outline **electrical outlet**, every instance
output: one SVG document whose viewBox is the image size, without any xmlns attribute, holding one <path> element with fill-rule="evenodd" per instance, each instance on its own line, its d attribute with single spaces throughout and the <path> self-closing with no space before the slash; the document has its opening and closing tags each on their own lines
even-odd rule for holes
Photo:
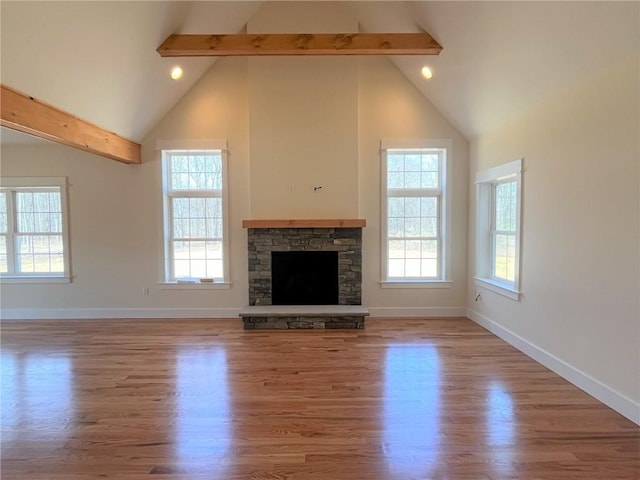
<svg viewBox="0 0 640 480">
<path fill-rule="evenodd" d="M 149 288 L 147 287 L 143 287 L 142 290 L 142 295 L 144 296 L 148 296 L 149 294 Z"/>
</svg>

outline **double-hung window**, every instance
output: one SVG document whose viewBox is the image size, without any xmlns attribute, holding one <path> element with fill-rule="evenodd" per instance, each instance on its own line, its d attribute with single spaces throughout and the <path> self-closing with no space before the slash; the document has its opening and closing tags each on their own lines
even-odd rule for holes
<svg viewBox="0 0 640 480">
<path fill-rule="evenodd" d="M 478 173 L 476 178 L 477 192 L 476 275 L 475 279 L 477 284 L 496 292 L 517 300 L 519 296 L 520 272 L 521 175 L 522 160 L 518 160 Z"/>
<path fill-rule="evenodd" d="M 382 287 L 423 286 L 447 286 L 449 263 L 447 259 L 448 249 L 448 203 L 447 166 L 450 150 L 450 141 L 424 140 L 388 140 L 382 142 L 382 283 Z"/>
<path fill-rule="evenodd" d="M 497 281 L 511 284 L 515 283 L 516 243 L 517 230 L 516 226 L 517 214 L 517 183 L 515 179 L 508 179 L 499 181 L 491 185 L 491 245 L 490 249 L 491 259 L 491 278 Z"/>
<path fill-rule="evenodd" d="M 226 146 L 214 141 L 213 148 L 183 149 L 162 149 L 164 178 L 165 249 L 165 282 L 197 284 L 212 282 L 216 284 L 228 284 L 229 279 L 228 260 L 228 234 L 226 216 L 226 172 L 227 168 L 226 155 Z"/>
<path fill-rule="evenodd" d="M 0 277 L 3 282 L 15 283 L 70 282 L 69 242 L 67 228 L 67 183 L 65 177 L 6 177 L 1 179 L 0 188 Z"/>
</svg>

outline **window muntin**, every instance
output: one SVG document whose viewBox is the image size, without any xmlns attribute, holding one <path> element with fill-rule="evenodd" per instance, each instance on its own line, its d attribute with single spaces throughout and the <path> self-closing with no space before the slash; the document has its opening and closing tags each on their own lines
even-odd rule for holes
<svg viewBox="0 0 640 480">
<path fill-rule="evenodd" d="M 66 235 L 66 202 L 65 195 L 66 179 L 41 177 L 4 178 L 0 190 L 0 275 L 6 279 L 32 279 L 56 277 L 69 278 L 68 242 Z"/>
<path fill-rule="evenodd" d="M 386 166 L 386 183 L 385 187 L 386 211 L 383 217 L 387 233 L 384 239 L 383 278 L 387 281 L 427 281 L 443 279 L 443 248 L 442 244 L 443 184 L 446 150 L 442 148 L 390 148 L 385 150 Z"/>
<path fill-rule="evenodd" d="M 172 150 L 163 152 L 166 178 L 167 237 L 166 241 L 167 263 L 166 280 L 170 282 L 188 278 L 193 279 L 211 278 L 217 281 L 225 281 L 226 273 L 224 204 L 225 164 L 224 150 L 216 150 Z"/>
</svg>

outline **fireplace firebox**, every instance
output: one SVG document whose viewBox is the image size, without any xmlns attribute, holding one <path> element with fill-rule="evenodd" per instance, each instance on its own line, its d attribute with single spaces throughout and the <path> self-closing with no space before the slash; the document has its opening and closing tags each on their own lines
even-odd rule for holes
<svg viewBox="0 0 640 480">
<path fill-rule="evenodd" d="M 271 255 L 272 265 L 272 305 L 337 305 L 339 301 L 338 266 L 338 251 L 272 251 Z"/>
</svg>

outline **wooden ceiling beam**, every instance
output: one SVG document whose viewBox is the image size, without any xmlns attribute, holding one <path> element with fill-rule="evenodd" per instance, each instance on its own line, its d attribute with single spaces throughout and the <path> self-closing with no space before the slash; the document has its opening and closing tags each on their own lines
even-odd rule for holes
<svg viewBox="0 0 640 480">
<path fill-rule="evenodd" d="M 50 105 L 44 103 L 4 85 L 0 85 L 0 125 L 11 129 L 92 153 L 128 164 L 141 164 L 141 145 L 99 127 Z"/>
<path fill-rule="evenodd" d="M 357 33 L 335 34 L 217 34 L 172 34 L 156 50 L 163 57 L 208 56 L 328 55 L 437 55 L 444 49 L 429 33 Z"/>
</svg>

